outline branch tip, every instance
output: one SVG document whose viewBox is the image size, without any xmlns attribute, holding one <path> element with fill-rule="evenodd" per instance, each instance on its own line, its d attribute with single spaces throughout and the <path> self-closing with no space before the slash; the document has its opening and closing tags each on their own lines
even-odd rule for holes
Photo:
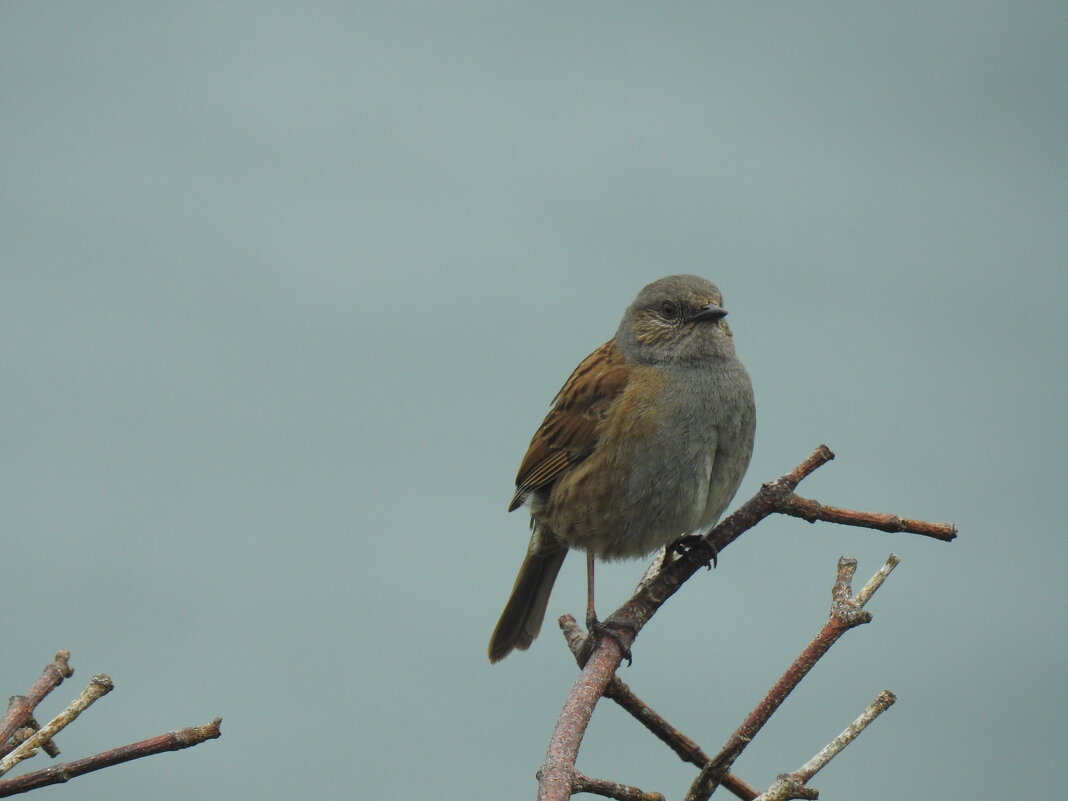
<svg viewBox="0 0 1068 801">
<path fill-rule="evenodd" d="M 888 690 L 882 690 L 860 716 L 803 766 L 786 776 L 803 784 L 807 782 L 865 730 L 864 729 L 896 701 L 896 696 Z"/>
<path fill-rule="evenodd" d="M 802 519 L 812 523 L 820 521 L 852 526 L 870 528 L 890 533 L 910 533 L 925 536 L 949 543 L 956 538 L 958 530 L 953 523 L 939 523 L 903 518 L 895 514 L 863 512 L 823 504 L 819 502 L 791 494 L 782 500 L 776 509 L 777 512 Z"/>
</svg>

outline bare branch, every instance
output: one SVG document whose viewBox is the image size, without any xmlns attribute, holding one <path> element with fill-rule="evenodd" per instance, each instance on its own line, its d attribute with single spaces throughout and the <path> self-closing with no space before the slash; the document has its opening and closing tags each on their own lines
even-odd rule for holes
<svg viewBox="0 0 1068 801">
<path fill-rule="evenodd" d="M 751 742 L 751 738 L 743 734 L 736 732 L 728 741 L 724 748 L 703 767 L 693 782 L 686 796 L 686 801 L 693 801 L 709 798 L 716 788 L 723 783 L 723 778 L 747 745 Z"/>
<path fill-rule="evenodd" d="M 857 738 L 864 729 L 880 715 L 896 702 L 896 696 L 888 690 L 883 690 L 857 719 L 803 766 L 789 775 L 802 783 L 806 783 L 850 743 Z"/>
<path fill-rule="evenodd" d="M 777 778 L 770 789 L 759 796 L 757 801 L 785 801 L 789 799 L 818 799 L 819 795 L 818 790 L 806 786 L 784 774 Z"/>
<path fill-rule="evenodd" d="M 11 737 L 12 749 L 26 740 L 30 737 L 37 731 L 39 727 L 26 726 L 16 730 Z"/>
<path fill-rule="evenodd" d="M 8 742 L 4 744 L 3 754 L 8 753 L 27 739 L 40 729 L 40 725 L 32 715 L 27 720 L 26 725 L 16 730 Z M 53 740 L 46 740 L 40 747 L 51 757 L 56 757 L 60 752 Z M 14 705 L 20 701 L 25 702 L 25 696 L 13 696 L 10 700 L 10 704 Z"/>
<path fill-rule="evenodd" d="M 572 786 L 573 793 L 584 792 L 624 801 L 665 801 L 663 794 L 653 792 L 646 792 L 634 787 L 604 780 L 590 778 L 576 771 Z"/>
<path fill-rule="evenodd" d="M 104 674 L 97 674 L 91 678 L 87 687 L 60 714 L 18 746 L 0 761 L 0 776 L 7 772 L 21 761 L 33 755 L 36 749 L 72 722 L 87 708 L 98 699 L 112 690 L 114 685 L 109 677 Z"/>
<path fill-rule="evenodd" d="M 28 724 L 37 705 L 56 687 L 73 674 L 73 670 L 69 665 L 70 651 L 62 650 L 56 653 L 54 661 L 44 668 L 41 675 L 25 696 L 13 696 L 10 700 L 8 709 L 0 725 L 0 756 L 9 753 L 13 747 L 8 745 L 8 741 L 16 730 Z"/>
<path fill-rule="evenodd" d="M 713 759 L 703 751 L 698 744 L 673 726 L 637 696 L 617 675 L 613 676 L 605 690 L 604 697 L 614 701 L 679 756 L 681 760 L 702 768 Z M 565 615 L 558 620 L 569 647 L 577 660 L 580 656 L 585 635 L 573 616 Z M 752 801 L 760 792 L 736 775 L 728 773 L 721 778 L 721 784 L 744 801 Z"/>
<path fill-rule="evenodd" d="M 579 747 L 597 702 L 603 696 L 605 688 L 622 658 L 623 654 L 618 643 L 613 638 L 604 638 L 591 655 L 572 688 L 557 721 L 542 768 L 538 773 L 539 786 L 538 801 L 563 801 L 570 797 L 575 772 L 574 767 Z M 629 633 L 621 632 L 621 640 Z"/>
<path fill-rule="evenodd" d="M 885 689 L 879 694 L 859 717 L 803 766 L 796 771 L 779 776 L 769 789 L 758 797 L 757 801 L 783 801 L 796 798 L 818 798 L 818 791 L 806 786 L 808 781 L 849 744 L 858 737 L 865 728 L 896 701 L 896 695 Z"/>
<path fill-rule="evenodd" d="M 0 779 L 0 797 L 5 797 L 50 785 L 62 783 L 81 775 L 128 761 L 169 751 L 184 749 L 221 736 L 221 717 L 208 724 L 184 728 L 78 760 L 57 765 L 10 779 Z"/>
<path fill-rule="evenodd" d="M 0 756 L 9 752 L 22 740 L 18 738 L 18 733 L 28 728 L 28 722 L 32 716 L 33 711 L 26 696 L 15 695 L 10 697 L 8 709 L 4 717 L 3 732 L 6 736 L 0 744 Z M 40 727 L 29 727 L 34 729 Z"/>
<path fill-rule="evenodd" d="M 857 564 L 855 559 L 841 558 L 838 564 L 836 580 L 832 589 L 832 606 L 828 621 L 816 636 L 794 661 L 729 739 L 721 751 L 694 781 L 686 797 L 687 801 L 706 801 L 721 782 L 721 777 L 808 672 L 847 630 L 871 621 L 871 614 L 861 609 L 856 597 L 851 597 L 851 582 Z M 868 592 L 865 602 L 882 583 L 882 579 L 897 562 L 894 556 L 886 564 L 865 587 Z"/>
<path fill-rule="evenodd" d="M 680 759 L 699 767 L 707 763 L 710 759 L 695 742 L 677 729 L 633 693 L 629 687 L 617 677 L 613 678 L 606 690 L 605 697 L 613 700 L 678 755 Z"/>
<path fill-rule="evenodd" d="M 822 521 L 875 529 L 891 533 L 906 532 L 931 537 L 948 543 L 957 537 L 957 527 L 949 523 L 937 523 L 907 519 L 893 514 L 863 512 L 850 510 L 827 505 L 792 494 L 781 503 L 776 511 L 806 520 L 811 523 Z"/>
<path fill-rule="evenodd" d="M 900 562 L 900 558 L 891 552 L 884 564 L 872 577 L 856 595 L 854 601 L 858 607 L 864 607 L 871 597 L 881 586 L 889 574 Z"/>
</svg>

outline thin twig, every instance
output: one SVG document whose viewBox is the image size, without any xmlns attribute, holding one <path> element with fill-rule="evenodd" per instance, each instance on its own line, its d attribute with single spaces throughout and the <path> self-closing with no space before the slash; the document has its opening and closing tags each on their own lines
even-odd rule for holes
<svg viewBox="0 0 1068 801">
<path fill-rule="evenodd" d="M 905 532 L 930 537 L 943 541 L 950 542 L 957 537 L 957 527 L 949 523 L 937 523 L 903 518 L 893 514 L 862 512 L 827 505 L 792 494 L 778 506 L 778 512 L 803 519 L 809 522 L 823 521 L 854 526 L 871 528 L 891 533 Z"/>
<path fill-rule="evenodd" d="M 675 752 L 683 760 L 701 769 L 712 762 L 712 758 L 703 751 L 695 742 L 673 726 L 633 693 L 617 676 L 613 678 L 605 693 L 605 697 L 613 700 Z M 753 786 L 734 774 L 727 772 L 721 777 L 720 784 L 743 801 L 752 801 L 759 793 Z"/>
<path fill-rule="evenodd" d="M 677 729 L 633 693 L 629 687 L 616 676 L 612 680 L 606 689 L 605 697 L 613 700 L 678 755 L 681 760 L 699 766 L 708 762 L 709 758 L 695 742 Z"/>
<path fill-rule="evenodd" d="M 839 560 L 835 583 L 832 589 L 832 606 L 828 620 L 816 636 L 794 661 L 729 739 L 719 754 L 702 771 L 694 781 L 686 797 L 686 801 L 706 801 L 722 781 L 721 777 L 808 672 L 846 631 L 871 621 L 871 614 L 862 609 L 856 597 L 851 597 L 851 581 L 856 569 L 856 560 L 844 558 Z M 887 562 L 865 586 L 867 593 L 866 601 L 882 583 L 883 579 L 898 559 L 892 555 Z"/>
<path fill-rule="evenodd" d="M 572 793 L 585 792 L 622 801 L 666 801 L 661 793 L 643 791 L 638 788 L 604 780 L 588 777 L 576 771 L 572 785 Z"/>
<path fill-rule="evenodd" d="M 865 728 L 896 701 L 896 696 L 888 690 L 882 690 L 859 717 L 798 770 L 779 776 L 769 789 L 758 797 L 757 801 L 781 801 L 794 798 L 814 798 L 819 794 L 814 789 L 806 786 L 808 781 L 848 745 L 856 739 Z"/>
<path fill-rule="evenodd" d="M 28 719 L 25 726 L 16 730 L 9 741 L 5 743 L 4 754 L 8 753 L 40 729 L 40 725 L 32 714 Z M 53 758 L 59 755 L 60 751 L 53 740 L 46 740 L 41 746 L 42 749 L 48 756 Z M 11 703 L 15 703 L 17 699 L 25 700 L 25 696 L 13 696 L 10 700 Z"/>
<path fill-rule="evenodd" d="M 114 685 L 109 677 L 104 674 L 97 674 L 91 678 L 87 687 L 58 715 L 41 728 L 2 759 L 0 759 L 0 775 L 4 774 L 20 762 L 33 755 L 36 749 L 72 722 L 87 708 L 98 699 L 112 690 Z"/>
<path fill-rule="evenodd" d="M 56 687 L 73 674 L 73 670 L 69 664 L 70 651 L 60 650 L 56 654 L 52 663 L 46 665 L 37 681 L 24 696 L 13 696 L 10 700 L 8 710 L 0 724 L 0 757 L 12 751 L 13 746 L 8 747 L 8 741 L 16 730 L 26 725 L 31 718 L 37 705 Z"/>
<path fill-rule="evenodd" d="M 795 780 L 789 779 L 785 774 L 778 777 L 769 790 L 759 796 L 757 801 L 786 801 L 790 799 L 806 799 L 813 801 L 819 797 L 818 789 L 808 787 Z"/>
<path fill-rule="evenodd" d="M 858 607 L 864 607 L 871 597 L 881 586 L 890 573 L 900 562 L 900 558 L 896 555 L 891 553 L 884 564 L 855 596 L 854 601 Z"/>
<path fill-rule="evenodd" d="M 888 690 L 882 690 L 860 716 L 849 726 L 803 766 L 789 775 L 802 782 L 806 783 L 848 745 L 859 736 L 867 726 L 897 701 L 896 696 Z"/>
<path fill-rule="evenodd" d="M 10 741 L 12 745 L 12 749 L 20 744 L 29 738 L 37 731 L 39 727 L 26 726 L 16 730 L 13 734 Z"/>
<path fill-rule="evenodd" d="M 160 753 L 191 747 L 221 736 L 221 718 L 216 718 L 213 722 L 205 725 L 189 727 L 130 744 L 75 761 L 61 764 L 13 778 L 0 780 L 0 797 L 5 797 L 50 785 L 62 783 L 80 775 L 135 759 Z"/>
</svg>

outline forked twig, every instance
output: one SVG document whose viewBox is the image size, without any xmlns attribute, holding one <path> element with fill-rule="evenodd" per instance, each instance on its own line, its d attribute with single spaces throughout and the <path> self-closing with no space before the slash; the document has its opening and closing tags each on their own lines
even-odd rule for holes
<svg viewBox="0 0 1068 801">
<path fill-rule="evenodd" d="M 58 651 L 53 663 L 46 667 L 37 681 L 25 696 L 14 696 L 0 726 L 1 744 L 0 775 L 8 771 L 21 761 L 34 755 L 36 749 L 41 748 L 51 755 L 58 753 L 51 738 L 72 722 L 92 703 L 113 689 L 111 679 L 103 674 L 94 675 L 88 685 L 70 705 L 44 726 L 38 727 L 33 715 L 34 710 L 45 696 L 73 673 L 68 661 L 70 656 L 69 651 Z M 77 776 L 128 761 L 172 750 L 183 749 L 220 736 L 221 718 L 216 718 L 212 723 L 177 730 L 78 760 L 60 764 L 13 778 L 0 778 L 0 798 L 67 781 Z"/>
<path fill-rule="evenodd" d="M 0 725 L 0 757 L 13 750 L 14 744 L 9 746 L 8 742 L 16 730 L 30 724 L 36 707 L 52 690 L 73 674 L 73 670 L 69 664 L 70 651 L 62 650 L 56 653 L 54 661 L 46 666 L 38 679 L 24 696 L 11 696 L 8 709 Z"/>
<path fill-rule="evenodd" d="M 0 761 L 0 776 L 7 772 L 21 761 L 33 755 L 38 748 L 73 721 L 86 709 L 98 699 L 112 690 L 114 686 L 110 678 L 104 674 L 97 674 L 91 678 L 86 688 L 58 715 L 15 748 Z"/>
<path fill-rule="evenodd" d="M 768 790 L 759 796 L 757 801 L 782 801 L 795 798 L 818 798 L 818 792 L 807 786 L 807 782 L 849 744 L 873 721 L 896 701 L 896 696 L 888 690 L 883 690 L 856 720 L 799 769 L 787 774 L 780 775 Z"/>
<path fill-rule="evenodd" d="M 703 751 L 697 743 L 676 728 L 635 694 L 618 676 L 614 674 L 603 696 L 614 701 L 673 751 L 682 760 L 702 769 L 713 759 Z M 586 636 L 571 614 L 560 617 L 560 625 L 570 648 L 577 660 L 581 658 L 581 650 Z M 751 801 L 759 795 L 759 791 L 739 777 L 730 773 L 725 773 L 719 783 L 743 801 Z"/>
<path fill-rule="evenodd" d="M 862 608 L 900 560 L 892 553 L 886 563 L 854 597 L 851 592 L 851 581 L 857 566 L 856 559 L 840 558 L 832 594 L 832 604 L 829 618 L 820 631 L 798 656 L 733 734 L 716 758 L 705 767 L 694 781 L 686 797 L 686 801 L 706 801 L 720 783 L 723 775 L 793 690 L 816 663 L 846 631 L 871 621 L 871 614 Z"/>
</svg>

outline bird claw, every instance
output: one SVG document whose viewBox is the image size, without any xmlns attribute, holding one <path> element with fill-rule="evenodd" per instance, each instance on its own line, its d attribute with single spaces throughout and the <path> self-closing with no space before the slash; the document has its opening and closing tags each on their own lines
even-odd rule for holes
<svg viewBox="0 0 1068 801">
<path fill-rule="evenodd" d="M 603 636 L 611 639 L 618 645 L 622 655 L 622 659 L 626 660 L 628 667 L 632 666 L 633 662 L 631 650 L 623 641 L 620 634 L 612 631 L 613 628 L 628 631 L 634 634 L 634 629 L 629 625 L 615 621 L 600 621 L 595 617 L 587 617 L 587 630 L 589 634 L 582 648 L 582 655 L 580 661 L 581 666 L 584 666 Z"/>
<path fill-rule="evenodd" d="M 668 550 L 681 557 L 691 554 L 696 547 L 702 544 L 711 551 L 711 556 L 708 560 L 704 560 L 707 569 L 711 569 L 718 566 L 718 552 L 712 544 L 701 535 L 686 535 L 676 540 L 668 546 Z"/>
</svg>

